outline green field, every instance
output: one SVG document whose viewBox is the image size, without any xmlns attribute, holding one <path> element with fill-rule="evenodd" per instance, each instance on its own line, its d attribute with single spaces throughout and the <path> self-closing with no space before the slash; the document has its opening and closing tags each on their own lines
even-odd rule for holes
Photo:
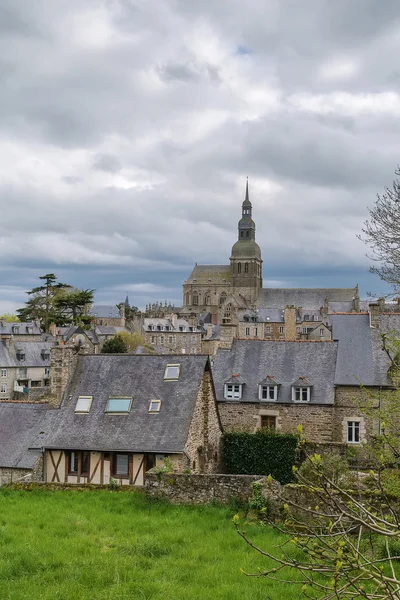
<svg viewBox="0 0 400 600">
<path fill-rule="evenodd" d="M 35 490 L 30 492 L 2 488 L 0 494 L 0 600 L 128 600 L 183 600 L 212 599 L 237 600 L 298 599 L 301 595 L 301 586 L 268 582 L 262 578 L 250 578 L 241 573 L 241 568 L 254 572 L 266 565 L 263 558 L 250 549 L 236 533 L 232 523 L 233 509 L 210 506 L 194 507 L 175 506 L 147 501 L 144 495 L 132 492 L 90 491 L 55 491 Z M 269 529 L 256 524 L 249 524 L 247 530 L 255 541 L 264 547 L 272 548 L 280 539 Z"/>
</svg>

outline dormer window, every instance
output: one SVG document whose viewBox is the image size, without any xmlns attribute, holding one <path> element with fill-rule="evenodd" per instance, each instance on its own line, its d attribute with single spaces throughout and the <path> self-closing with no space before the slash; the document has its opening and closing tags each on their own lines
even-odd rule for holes
<svg viewBox="0 0 400 600">
<path fill-rule="evenodd" d="M 28 328 L 27 326 L 27 333 L 29 334 L 33 334 L 33 328 L 29 326 Z"/>
<path fill-rule="evenodd" d="M 23 351 L 17 350 L 16 355 L 17 360 L 21 361 L 25 360 L 25 353 Z"/>
<path fill-rule="evenodd" d="M 12 333 L 14 334 L 18 334 L 19 332 L 19 326 L 17 325 L 13 325 L 12 328 Z"/>
<path fill-rule="evenodd" d="M 272 376 L 268 375 L 264 380 L 259 383 L 259 401 L 276 401 L 278 398 L 278 390 L 280 385 L 276 379 Z"/>
<path fill-rule="evenodd" d="M 75 409 L 75 413 L 89 413 L 91 406 L 93 398 L 92 396 L 79 396 L 76 403 Z"/>
<path fill-rule="evenodd" d="M 224 397 L 227 399 L 240 399 L 242 396 L 242 385 L 238 384 L 225 384 L 225 392 Z"/>
<path fill-rule="evenodd" d="M 153 325 L 149 324 L 151 325 L 148 325 L 148 328 L 151 332 L 153 329 Z"/>
<path fill-rule="evenodd" d="M 180 375 L 180 364 L 170 364 L 166 366 L 164 374 L 164 381 L 169 381 L 178 380 Z"/>
<path fill-rule="evenodd" d="M 243 387 L 245 382 L 244 381 L 240 374 L 233 374 L 231 378 L 225 382 L 224 387 L 224 399 L 241 399 L 243 394 Z"/>
<path fill-rule="evenodd" d="M 311 397 L 311 388 L 312 386 L 311 382 L 304 377 L 299 377 L 297 381 L 292 384 L 292 401 L 300 403 L 309 402 Z"/>
<path fill-rule="evenodd" d="M 43 360 L 49 360 L 50 358 L 50 351 L 47 349 L 42 349 L 41 352 L 41 356 Z"/>
</svg>

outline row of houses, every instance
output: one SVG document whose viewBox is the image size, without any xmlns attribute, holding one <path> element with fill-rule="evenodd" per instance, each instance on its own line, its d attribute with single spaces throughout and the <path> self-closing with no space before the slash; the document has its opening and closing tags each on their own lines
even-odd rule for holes
<svg viewBox="0 0 400 600">
<path fill-rule="evenodd" d="M 388 354 L 382 349 L 382 333 L 397 335 L 400 330 L 400 312 L 386 313 L 352 313 L 332 315 L 332 340 L 287 340 L 235 339 L 230 348 L 220 348 L 213 359 L 205 355 L 176 354 L 146 355 L 122 355 L 86 354 L 72 346 L 52 346 L 50 362 L 50 381 L 46 403 L 29 403 L 19 400 L 0 400 L 0 477 L 5 481 L 34 473 L 37 478 L 60 483 L 108 483 L 112 476 L 122 484 L 143 485 L 147 469 L 161 465 L 169 455 L 176 471 L 215 472 L 221 469 L 220 442 L 223 431 L 242 429 L 251 432 L 264 427 L 294 433 L 301 424 L 308 440 L 320 444 L 341 443 L 356 447 L 372 441 L 380 427 L 378 411 L 387 394 L 397 396 L 397 383 Z M 366 396 L 370 407 L 376 410 L 376 418 L 363 410 Z"/>
</svg>

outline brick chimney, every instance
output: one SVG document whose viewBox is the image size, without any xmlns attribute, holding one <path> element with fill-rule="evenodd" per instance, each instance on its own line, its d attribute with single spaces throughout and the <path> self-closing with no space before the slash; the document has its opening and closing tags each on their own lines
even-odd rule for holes
<svg viewBox="0 0 400 600">
<path fill-rule="evenodd" d="M 52 322 L 49 327 L 49 333 L 54 337 L 56 337 L 57 331 L 57 327 L 55 323 L 53 322 Z"/>
<path fill-rule="evenodd" d="M 380 307 L 379 302 L 375 302 L 373 303 L 369 303 L 369 307 L 370 325 L 372 327 L 379 328 L 379 321 Z"/>
<path fill-rule="evenodd" d="M 3 343 L 8 350 L 10 346 L 11 335 L 2 335 L 1 338 Z"/>
</svg>

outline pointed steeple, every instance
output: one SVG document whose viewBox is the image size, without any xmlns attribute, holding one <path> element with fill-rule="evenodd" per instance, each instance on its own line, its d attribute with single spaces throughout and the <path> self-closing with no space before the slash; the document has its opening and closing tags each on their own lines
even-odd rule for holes
<svg viewBox="0 0 400 600">
<path fill-rule="evenodd" d="M 251 203 L 249 199 L 249 193 L 248 182 L 248 178 L 247 176 L 246 183 L 246 188 L 245 199 L 242 206 L 245 207 L 250 207 L 251 209 Z"/>
<path fill-rule="evenodd" d="M 129 300 L 128 296 L 128 292 L 127 294 L 126 297 L 124 304 L 126 308 L 130 308 Z"/>
</svg>

